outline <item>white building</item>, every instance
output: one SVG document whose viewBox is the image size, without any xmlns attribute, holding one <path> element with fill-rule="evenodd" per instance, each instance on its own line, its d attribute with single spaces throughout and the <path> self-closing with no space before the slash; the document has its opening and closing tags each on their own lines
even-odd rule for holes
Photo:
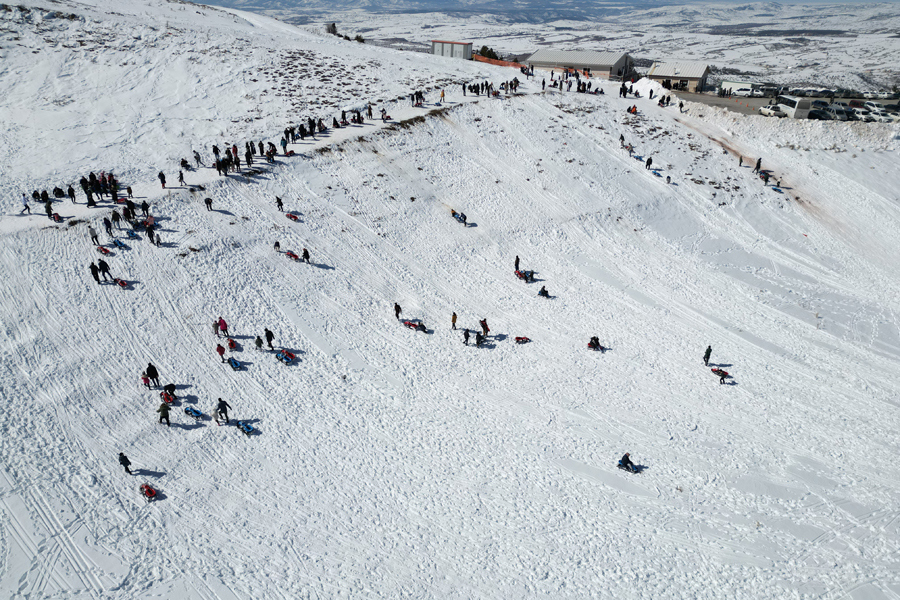
<svg viewBox="0 0 900 600">
<path fill-rule="evenodd" d="M 708 64 L 696 62 L 669 62 L 665 63 L 655 62 L 647 73 L 647 78 L 658 81 L 667 89 L 682 90 L 690 92 L 701 92 L 706 85 L 710 70 Z"/>
<path fill-rule="evenodd" d="M 530 66 L 537 68 L 550 69 L 556 68 L 584 70 L 590 71 L 591 76 L 609 78 L 627 76 L 633 69 L 633 60 L 628 54 L 617 52 L 578 51 L 565 51 L 541 49 L 530 56 L 526 62 Z"/>
<path fill-rule="evenodd" d="M 431 53 L 436 55 L 455 58 L 459 58 L 467 60 L 472 60 L 472 43 L 455 42 L 447 41 L 431 40 L 432 48 Z"/>
</svg>

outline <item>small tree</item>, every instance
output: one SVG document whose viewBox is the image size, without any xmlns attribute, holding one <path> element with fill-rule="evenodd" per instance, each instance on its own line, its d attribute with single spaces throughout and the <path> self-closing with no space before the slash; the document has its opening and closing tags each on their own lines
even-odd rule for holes
<svg viewBox="0 0 900 600">
<path fill-rule="evenodd" d="M 497 60 L 499 60 L 499 57 L 494 50 L 484 45 L 479 52 L 480 55 L 486 58 Z"/>
<path fill-rule="evenodd" d="M 361 35 L 357 34 L 354 39 L 356 41 L 360 43 L 365 43 L 365 40 Z"/>
<path fill-rule="evenodd" d="M 326 25 L 326 33 L 333 34 L 331 35 L 336 35 L 338 34 L 336 25 L 335 23 L 331 23 L 331 24 Z"/>
</svg>

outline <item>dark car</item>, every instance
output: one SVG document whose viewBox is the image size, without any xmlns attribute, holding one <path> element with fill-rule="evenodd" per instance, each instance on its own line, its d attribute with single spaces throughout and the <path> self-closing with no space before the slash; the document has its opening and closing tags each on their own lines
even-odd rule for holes
<svg viewBox="0 0 900 600">
<path fill-rule="evenodd" d="M 884 109 L 889 112 L 900 112 L 900 104 L 888 104 L 884 106 Z"/>
<path fill-rule="evenodd" d="M 829 104 L 828 102 L 820 100 L 814 100 L 811 105 L 813 109 L 820 109 L 824 110 L 828 108 Z"/>
<path fill-rule="evenodd" d="M 848 105 L 852 108 L 865 108 L 864 103 L 862 100 L 851 100 Z"/>
<path fill-rule="evenodd" d="M 808 119 L 819 120 L 833 120 L 832 115 L 827 112 L 823 110 L 816 109 L 810 111 L 808 115 Z"/>
</svg>

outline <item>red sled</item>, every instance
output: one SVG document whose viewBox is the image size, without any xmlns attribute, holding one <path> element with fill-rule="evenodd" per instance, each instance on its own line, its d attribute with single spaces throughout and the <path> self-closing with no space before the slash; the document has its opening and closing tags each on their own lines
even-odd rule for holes
<svg viewBox="0 0 900 600">
<path fill-rule="evenodd" d="M 287 251 L 285 255 L 290 259 L 297 261 L 299 261 L 299 256 L 292 252 L 293 251 Z"/>
<path fill-rule="evenodd" d="M 228 347 L 230 350 L 234 350 L 237 346 L 237 344 L 233 339 L 229 338 L 228 337 L 227 343 Z"/>
<path fill-rule="evenodd" d="M 61 216 L 57 213 L 53 213 L 52 215 L 52 219 L 56 222 L 58 223 L 61 222 Z"/>
<path fill-rule="evenodd" d="M 422 323 L 417 323 L 410 321 L 403 321 L 403 325 L 411 329 L 424 332 L 428 332 L 426 326 Z"/>
<path fill-rule="evenodd" d="M 157 491 L 149 484 L 145 483 L 140 486 L 140 491 L 148 502 L 156 498 L 157 496 Z"/>
<path fill-rule="evenodd" d="M 522 336 L 520 337 L 516 337 L 515 340 L 516 343 L 519 344 L 529 343 L 531 340 L 527 337 Z"/>
<path fill-rule="evenodd" d="M 291 219 L 293 221 L 299 221 L 299 218 L 295 215 L 290 213 L 286 213 L 287 218 Z"/>
<path fill-rule="evenodd" d="M 515 273 L 516 277 L 523 280 L 526 278 L 524 272 L 520 271 L 521 270 L 516 270 Z"/>
<path fill-rule="evenodd" d="M 97 251 L 104 255 L 108 255 L 110 254 L 110 250 L 102 246 L 97 246 Z"/>
<path fill-rule="evenodd" d="M 287 150 L 286 156 L 294 156 L 295 154 L 296 153 L 292 150 L 288 151 Z"/>
<path fill-rule="evenodd" d="M 114 278 L 113 281 L 114 283 L 124 289 L 128 287 L 128 283 L 127 281 L 116 278 Z"/>
<path fill-rule="evenodd" d="M 167 404 L 171 404 L 174 402 L 175 398 L 170 394 L 164 391 L 160 392 L 160 396 L 163 401 Z"/>
<path fill-rule="evenodd" d="M 722 377 L 728 377 L 729 373 L 728 372 L 718 368 L 712 368 L 711 371 L 717 376 L 721 378 Z"/>
</svg>

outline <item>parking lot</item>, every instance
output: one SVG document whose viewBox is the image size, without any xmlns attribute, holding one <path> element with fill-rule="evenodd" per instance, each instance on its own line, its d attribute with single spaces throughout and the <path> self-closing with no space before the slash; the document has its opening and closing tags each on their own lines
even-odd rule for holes
<svg viewBox="0 0 900 600">
<path fill-rule="evenodd" d="M 718 106 L 742 114 L 758 114 L 758 109 L 763 106 L 770 104 L 775 98 L 755 98 L 743 97 L 721 98 L 713 94 L 702 94 L 682 92 L 677 92 L 678 96 L 686 101 L 698 102 L 711 106 Z M 844 102 L 848 103 L 852 100 L 867 101 L 856 98 L 846 98 L 835 97 L 834 102 Z M 897 100 L 873 100 L 884 105 L 889 104 L 897 103 Z M 830 102 L 830 98 L 809 98 L 811 101 L 816 100 L 822 100 L 826 102 Z"/>
</svg>

